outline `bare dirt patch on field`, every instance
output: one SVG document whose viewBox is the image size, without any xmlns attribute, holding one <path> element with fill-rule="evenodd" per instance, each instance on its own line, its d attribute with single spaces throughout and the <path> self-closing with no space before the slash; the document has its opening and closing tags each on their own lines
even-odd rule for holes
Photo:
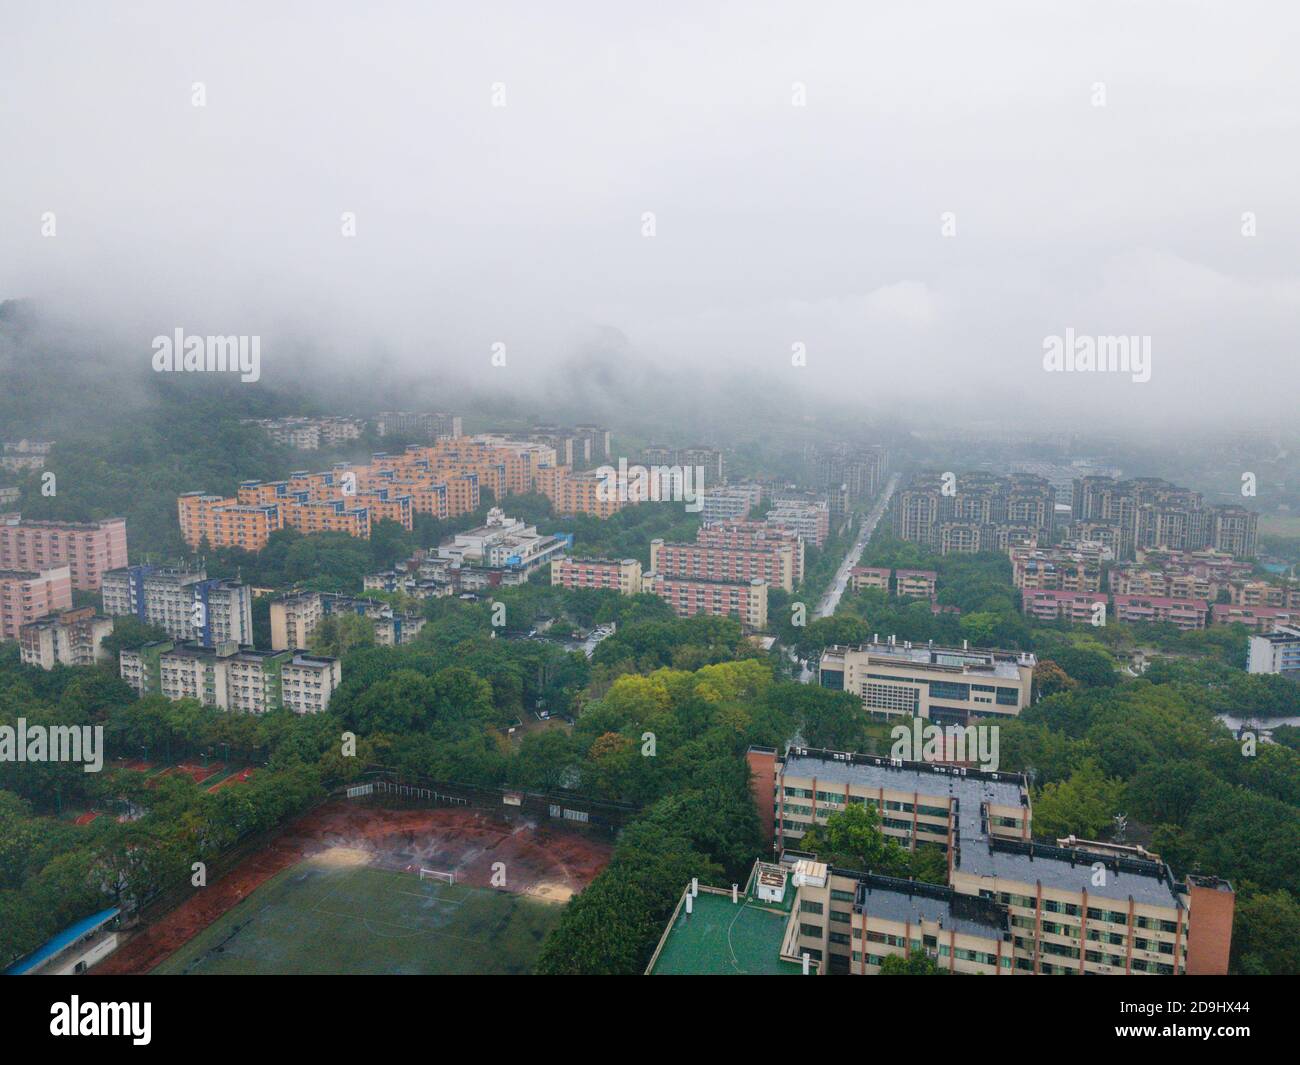
<svg viewBox="0 0 1300 1065">
<path fill-rule="evenodd" d="M 92 972 L 115 974 L 148 972 L 279 872 L 307 858 L 332 866 L 365 864 L 401 871 L 425 868 L 453 873 L 457 885 L 500 888 L 535 898 L 563 902 L 584 888 L 608 863 L 613 844 L 601 837 L 527 820 L 508 822 L 472 808 L 392 809 L 341 799 L 326 804 L 288 825 L 267 846 L 206 887 L 194 889 L 194 896 L 134 934 Z"/>
</svg>

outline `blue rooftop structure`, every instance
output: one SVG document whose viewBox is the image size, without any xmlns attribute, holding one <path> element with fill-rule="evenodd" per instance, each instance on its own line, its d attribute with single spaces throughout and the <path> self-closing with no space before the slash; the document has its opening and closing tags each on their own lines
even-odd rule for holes
<svg viewBox="0 0 1300 1065">
<path fill-rule="evenodd" d="M 23 975 L 32 971 L 65 949 L 118 915 L 119 907 L 111 907 L 82 919 L 57 934 L 36 950 L 24 958 L 5 969 L 2 975 Z"/>
</svg>

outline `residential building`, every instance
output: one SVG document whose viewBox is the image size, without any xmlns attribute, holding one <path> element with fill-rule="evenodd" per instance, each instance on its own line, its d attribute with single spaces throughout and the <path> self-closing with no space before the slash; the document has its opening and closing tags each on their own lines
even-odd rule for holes
<svg viewBox="0 0 1300 1065">
<path fill-rule="evenodd" d="M 586 439 L 592 461 L 611 458 L 611 432 L 607 428 L 589 425 L 580 425 L 575 427 L 575 432 Z"/>
<path fill-rule="evenodd" d="M 792 561 L 791 580 L 795 586 L 803 581 L 805 562 L 805 542 L 795 530 L 766 522 L 732 520 L 703 525 L 696 533 L 696 544 L 724 548 L 735 551 L 763 551 L 774 552 L 783 557 L 788 553 Z"/>
<path fill-rule="evenodd" d="M 1214 604 L 1211 608 L 1211 623 L 1216 625 L 1227 624 L 1241 624 L 1257 633 L 1266 634 L 1274 632 L 1300 624 L 1300 609 L 1288 607 L 1252 606 L 1225 604 Z"/>
<path fill-rule="evenodd" d="M 296 713 L 316 713 L 327 709 L 331 696 L 341 682 L 340 660 L 292 650 L 261 651 L 228 643 L 210 647 L 188 642 L 174 643 L 169 641 L 120 652 L 120 674 L 139 694 L 160 694 L 171 700 L 192 698 L 209 707 L 259 714 L 286 708 Z"/>
<path fill-rule="evenodd" d="M 1110 570 L 1108 577 L 1109 590 L 1115 594 L 1130 596 L 1152 596 L 1188 599 L 1199 598 L 1208 600 L 1217 596 L 1219 586 L 1210 578 L 1189 572 L 1179 572 L 1169 569 L 1150 569 L 1133 566 L 1119 566 Z"/>
<path fill-rule="evenodd" d="M 411 643 L 427 621 L 422 615 L 395 611 L 391 604 L 382 600 L 359 598 L 333 593 L 303 592 L 272 601 L 270 605 L 271 647 L 274 651 L 309 647 L 322 620 L 327 616 L 354 614 L 372 621 L 375 643 L 380 646 L 399 646 Z"/>
<path fill-rule="evenodd" d="M 8 472 L 31 472 L 43 469 L 48 455 L 52 449 L 54 442 L 22 439 L 18 441 L 7 441 L 0 445 L 0 470 Z"/>
<path fill-rule="evenodd" d="M 1204 599 L 1177 599 L 1170 597 L 1130 595 L 1116 595 L 1112 597 L 1113 603 L 1113 620 L 1122 623 L 1169 623 L 1184 631 L 1202 630 L 1206 627 L 1209 616 L 1209 606 Z"/>
<path fill-rule="evenodd" d="M 573 429 L 554 425 L 534 425 L 523 437 L 530 442 L 544 445 L 554 450 L 555 456 L 555 464 L 580 469 L 590 465 L 592 461 L 590 437 Z M 491 436 L 509 436 L 504 433 L 492 433 Z"/>
<path fill-rule="evenodd" d="M 327 709 L 333 693 L 341 682 L 341 664 L 340 659 L 298 652 L 281 665 L 281 694 L 283 705 L 297 714 L 318 713 Z"/>
<path fill-rule="evenodd" d="M 124 648 L 119 653 L 119 673 L 122 679 L 141 696 L 161 693 L 162 688 L 161 669 L 161 656 L 177 646 L 172 640 L 147 643 L 137 648 Z"/>
<path fill-rule="evenodd" d="M 835 646 L 825 649 L 820 660 L 819 683 L 826 688 L 851 692 L 861 697 L 864 709 L 872 715 L 920 717 L 942 725 L 963 724 L 980 717 L 1013 718 L 1031 703 L 1034 654 L 964 647 L 956 648 L 900 642 L 891 637 L 886 643 L 877 639 L 860 647 Z"/>
<path fill-rule="evenodd" d="M 780 756 L 773 748 L 751 747 L 748 756 L 757 811 L 782 857 L 777 869 L 767 869 L 766 899 L 780 904 L 787 924 L 779 946 L 782 959 L 815 963 L 819 974 L 875 974 L 888 956 L 922 951 L 948 972 L 993 975 L 1198 975 L 1227 973 L 1235 897 L 1231 884 L 1210 876 L 1190 876 L 1178 883 L 1167 865 L 1142 848 L 1070 840 L 1068 846 L 1033 840 L 1030 795 L 1020 775 L 797 747 Z M 831 815 L 859 803 L 878 812 L 883 831 L 908 849 L 935 848 L 947 856 L 948 885 L 928 885 L 827 866 L 811 854 L 784 849 Z"/>
<path fill-rule="evenodd" d="M 900 569 L 894 572 L 895 594 L 901 598 L 934 599 L 936 594 L 937 571 Z"/>
<path fill-rule="evenodd" d="M 64 565 L 35 570 L 0 569 L 0 640 L 18 640 L 22 627 L 45 617 L 71 608 L 73 585 L 69 566 Z"/>
<path fill-rule="evenodd" d="M 1278 626 L 1275 631 L 1251 636 L 1248 641 L 1247 672 L 1255 674 L 1278 674 L 1294 679 L 1300 679 L 1300 625 Z"/>
<path fill-rule="evenodd" d="M 568 589 L 585 588 L 610 589 L 625 595 L 636 595 L 642 590 L 642 567 L 640 562 L 634 559 L 617 560 L 589 558 L 561 558 L 551 563 L 551 583 Z"/>
<path fill-rule="evenodd" d="M 871 589 L 882 591 L 889 595 L 891 588 L 892 571 L 890 568 L 866 567 L 859 566 L 851 568 L 850 577 L 850 587 L 855 592 Z"/>
<path fill-rule="evenodd" d="M 193 550 L 199 550 L 204 543 L 213 548 L 234 547 L 257 553 L 265 547 L 271 534 L 285 527 L 282 507 L 277 504 L 241 505 L 237 498 L 219 496 L 196 491 L 183 494 L 178 499 L 178 516 L 182 538 Z"/>
<path fill-rule="evenodd" d="M 1100 592 L 1103 564 L 1112 558 L 1109 548 L 1098 542 L 1068 542 L 1052 547 L 1039 547 L 1034 540 L 1011 544 L 1008 549 L 1015 587 L 1024 590 L 1052 590 L 1070 592 Z"/>
<path fill-rule="evenodd" d="M 919 475 L 897 493 L 892 506 L 893 533 L 901 539 L 921 544 L 944 554 L 1007 550 L 1011 545 L 1025 539 L 1050 540 L 1053 528 L 1055 497 L 1051 485 L 1045 479 L 1028 475 L 1000 477 L 981 472 L 961 473 L 931 473 Z"/>
<path fill-rule="evenodd" d="M 1022 593 L 1023 612 L 1041 621 L 1063 620 L 1077 624 L 1102 624 L 1107 620 L 1108 597 L 1105 593 L 1093 591 L 1075 591 L 1035 588 L 1025 588 Z"/>
<path fill-rule="evenodd" d="M 679 617 L 690 617 L 700 614 L 737 617 L 747 631 L 761 631 L 767 628 L 767 583 L 761 578 L 733 582 L 692 577 L 661 574 L 653 571 L 643 574 L 641 591 L 656 595 L 665 600 Z"/>
<path fill-rule="evenodd" d="M 817 466 L 820 483 L 835 491 L 841 490 L 848 502 L 872 498 L 884 487 L 889 467 L 887 449 L 882 445 L 861 445 L 844 443 L 830 446 L 818 452 L 814 459 Z M 836 519 L 835 508 L 832 503 L 832 517 Z"/>
<path fill-rule="evenodd" d="M 700 468 L 705 472 L 700 487 L 707 485 L 719 485 L 725 483 L 725 462 L 723 452 L 720 448 L 708 445 L 695 445 L 677 449 L 675 463 L 683 467 Z"/>
<path fill-rule="evenodd" d="M 399 412 L 384 412 L 379 415 L 376 422 L 378 436 L 396 436 L 412 440 L 429 441 L 460 437 L 462 433 L 462 420 L 460 416 L 446 413 Z"/>
<path fill-rule="evenodd" d="M 0 514 L 0 569 L 37 571 L 52 567 L 68 566 L 73 588 L 80 591 L 98 591 L 104 572 L 127 564 L 127 545 L 126 524 L 124 518 L 111 518 L 90 522 L 24 521 L 18 513 Z"/>
<path fill-rule="evenodd" d="M 500 500 L 510 493 L 541 493 L 548 496 L 559 513 L 581 513 L 607 517 L 629 503 L 628 494 L 593 471 L 574 473 L 570 467 L 557 465 L 555 448 L 544 443 L 498 436 L 440 438 L 430 445 L 412 445 L 397 454 L 376 453 L 366 466 L 340 462 L 324 472 L 297 471 L 281 482 L 243 481 L 233 499 L 193 491 L 178 498 L 178 512 L 183 538 L 196 550 L 205 539 L 212 546 L 262 550 L 273 532 L 289 526 L 305 533 L 337 531 L 368 539 L 374 521 L 391 520 L 411 530 L 416 513 L 446 519 L 478 509 L 484 488 Z"/>
<path fill-rule="evenodd" d="M 795 553 L 791 543 L 783 541 L 755 541 L 752 546 L 737 547 L 715 546 L 705 543 L 668 543 L 657 537 L 650 544 L 650 569 L 663 576 L 745 584 L 754 579 L 759 579 L 769 586 L 790 592 L 794 589 Z"/>
<path fill-rule="evenodd" d="M 1276 583 L 1262 580 L 1240 580 L 1227 582 L 1231 603 L 1236 606 L 1283 608 L 1294 610 L 1300 609 L 1300 583 L 1288 580 Z"/>
<path fill-rule="evenodd" d="M 1139 550 L 1197 551 L 1207 547 L 1240 558 L 1250 558 L 1256 555 L 1258 514 L 1236 505 L 1224 506 L 1206 505 L 1201 494 L 1154 477 L 1118 481 L 1107 477 L 1085 476 L 1074 481 L 1072 516 L 1077 535 L 1094 539 L 1100 525 L 1110 525 L 1117 559 L 1133 559 Z"/>
<path fill-rule="evenodd" d="M 746 519 L 753 508 L 760 503 L 763 493 L 761 484 L 750 482 L 740 484 L 718 485 L 708 487 L 704 493 L 701 517 L 704 523 L 710 523 Z"/>
<path fill-rule="evenodd" d="M 114 627 L 113 619 L 96 614 L 93 606 L 68 610 L 36 620 L 20 627 L 19 638 L 21 661 L 51 671 L 56 665 L 77 666 L 90 666 L 107 659 L 108 655 L 102 646 L 104 639 L 112 634 Z"/>
<path fill-rule="evenodd" d="M 361 439 L 364 429 L 364 423 L 358 419 L 338 417 L 287 417 L 266 419 L 247 419 L 247 424 L 255 424 L 262 428 L 274 442 L 299 450 L 317 450 L 323 447 L 333 447 L 351 440 Z"/>
<path fill-rule="evenodd" d="M 625 508 L 642 501 L 635 490 L 629 490 L 629 483 L 615 474 L 593 470 L 576 472 L 565 466 L 556 466 L 540 470 L 537 477 L 537 491 L 549 498 L 556 515 L 585 515 L 605 519 Z"/>
<path fill-rule="evenodd" d="M 831 517 L 829 507 L 826 503 L 805 503 L 781 502 L 766 513 L 766 523 L 771 526 L 788 528 L 798 533 L 805 541 L 821 547 L 829 536 Z"/>
<path fill-rule="evenodd" d="M 161 627 L 176 641 L 192 640 L 206 646 L 228 643 L 249 644 L 253 642 L 252 611 L 252 592 L 249 586 L 234 580 L 208 578 L 204 569 L 137 565 L 109 571 L 103 578 L 102 597 L 104 614 L 111 616 L 134 616 L 144 623 Z"/>
</svg>

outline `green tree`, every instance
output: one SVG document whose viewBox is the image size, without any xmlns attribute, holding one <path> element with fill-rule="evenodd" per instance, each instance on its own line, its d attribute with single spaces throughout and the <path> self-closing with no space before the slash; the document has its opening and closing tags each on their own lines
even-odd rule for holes
<svg viewBox="0 0 1300 1065">
<path fill-rule="evenodd" d="M 1036 834 L 1057 837 L 1073 834 L 1090 839 L 1097 839 L 1110 829 L 1113 817 L 1120 812 L 1125 788 L 1121 780 L 1106 777 L 1097 762 L 1087 758 L 1065 781 L 1045 784 L 1034 799 L 1033 806 L 1034 829 Z"/>
<path fill-rule="evenodd" d="M 880 975 L 948 975 L 947 970 L 940 968 L 936 961 L 920 950 L 913 950 L 906 956 L 894 954 L 885 957 L 880 968 Z"/>
</svg>

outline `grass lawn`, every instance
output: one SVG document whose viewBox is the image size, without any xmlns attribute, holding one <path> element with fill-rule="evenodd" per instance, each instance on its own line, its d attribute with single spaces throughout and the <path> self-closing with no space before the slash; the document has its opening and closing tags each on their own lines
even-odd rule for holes
<svg viewBox="0 0 1300 1065">
<path fill-rule="evenodd" d="M 329 859 L 308 859 L 277 874 L 152 971 L 161 974 L 477 974 L 530 973 L 546 935 L 559 919 L 562 906 L 502 891 L 420 879 L 414 874 Z"/>
</svg>

